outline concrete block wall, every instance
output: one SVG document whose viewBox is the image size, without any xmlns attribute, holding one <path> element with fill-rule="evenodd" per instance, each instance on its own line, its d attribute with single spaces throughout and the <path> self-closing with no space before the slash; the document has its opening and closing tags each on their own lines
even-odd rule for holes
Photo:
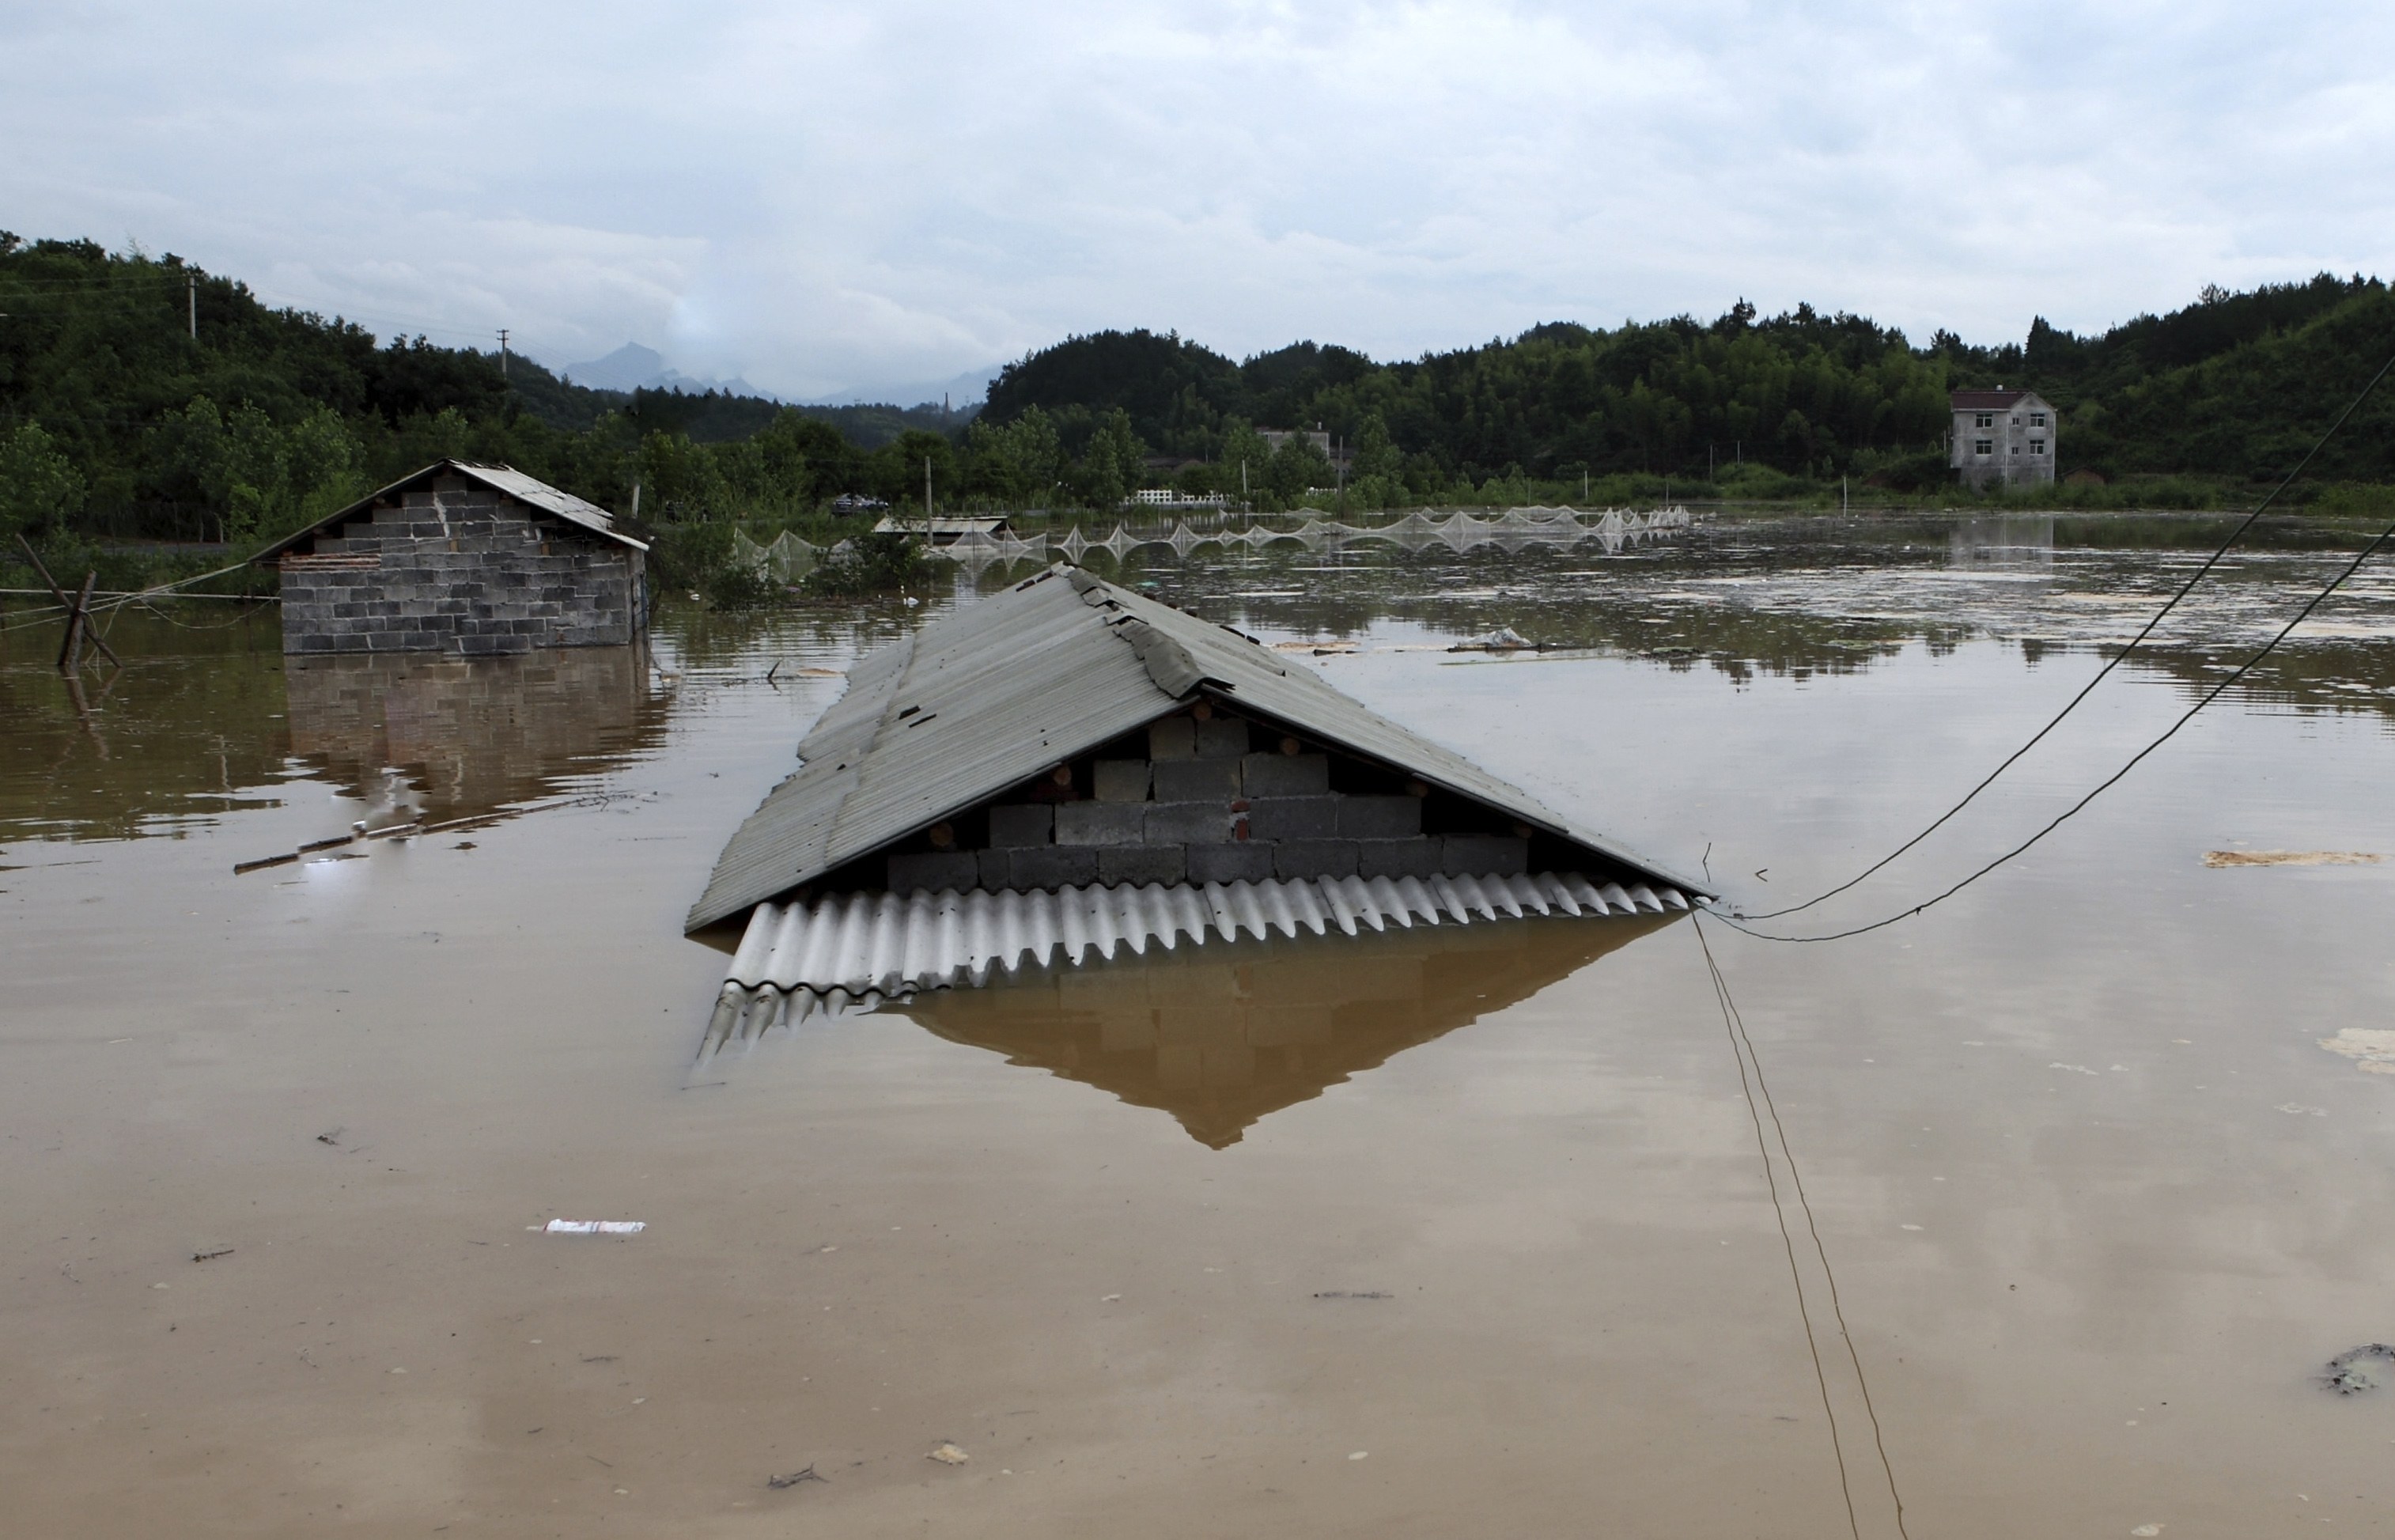
<svg viewBox="0 0 2395 1540">
<path fill-rule="evenodd" d="M 281 589 L 284 652 L 296 654 L 437 652 L 463 656 L 518 654 L 539 648 L 624 644 L 636 634 L 642 575 L 642 553 L 558 520 L 536 518 L 529 507 L 462 477 L 444 477 L 324 534 L 283 560 Z"/>
<path fill-rule="evenodd" d="M 950 829 L 943 847 L 890 855 L 887 883 L 892 890 L 1052 889 L 1067 885 L 1229 882 L 1298 878 L 1517 874 L 1528 870 L 1528 840 L 1512 835 L 1424 833 L 1422 795 L 1356 794 L 1333 790 L 1330 755 L 1309 751 L 1224 713 L 1170 718 L 1149 729 L 1145 758 L 1102 757 L 1077 767 L 1069 800 L 997 803 L 986 809 L 986 840 L 977 848 L 963 848 Z"/>
</svg>

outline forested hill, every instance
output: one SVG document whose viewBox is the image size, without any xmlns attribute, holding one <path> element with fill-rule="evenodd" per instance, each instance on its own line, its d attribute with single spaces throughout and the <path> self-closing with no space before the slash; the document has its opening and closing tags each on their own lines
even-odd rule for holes
<svg viewBox="0 0 2395 1540">
<path fill-rule="evenodd" d="M 1237 363 L 1176 335 L 1114 331 L 1069 339 L 1010 365 L 992 386 L 983 421 L 996 429 L 1038 406 L 1071 450 L 1116 408 L 1143 444 L 1168 456 L 1215 458 L 1237 425 L 1320 428 L 1353 441 L 1387 435 L 1411 481 L 1525 472 L 1542 480 L 1635 471 L 1697 478 L 1740 460 L 1802 476 L 1891 471 L 1917 479 L 1938 469 L 1950 388 L 2002 384 L 2036 390 L 2063 409 L 2063 467 L 2103 472 L 2265 476 L 2286 468 L 2395 348 L 2395 305 L 2380 280 L 2323 276 L 2238 295 L 2209 289 L 2192 305 L 2083 338 L 2034 321 L 2025 343 L 1977 348 L 1942 331 L 1923 347 L 1862 317 L 1797 310 L 1766 319 L 1742 302 L 1711 323 L 1686 317 L 1607 330 L 1556 323 L 1484 345 L 1389 365 L 1307 341 Z M 2317 466 L 2328 478 L 2395 479 L 2395 392 L 2369 405 Z"/>
<path fill-rule="evenodd" d="M 1352 508 L 1654 497 L 1665 477 L 1686 497 L 1799 497 L 1846 479 L 1881 488 L 1952 495 L 1942 447 L 1951 387 L 2003 384 L 2035 388 L 2061 408 L 2058 468 L 2137 483 L 2109 497 L 2238 501 L 2243 481 L 2283 473 L 2395 348 L 2395 299 L 2377 279 L 2322 277 L 2237 295 L 2210 289 L 2188 307 L 2081 338 L 2035 321 L 2021 343 L 1985 349 L 1942 332 L 1922 346 L 1863 317 L 1798 309 L 1766 319 L 1742 301 L 1710 323 L 1685 317 L 1606 330 L 1558 322 L 1475 347 L 1392 364 L 1306 341 L 1237 362 L 1173 334 L 1099 332 L 1036 352 L 1003 371 L 983 409 L 795 408 L 748 397 L 583 390 L 524 360 L 376 336 L 351 323 L 266 306 L 239 283 L 174 258 L 109 254 L 92 242 L 24 242 L 0 232 L 0 536 L 246 542 L 273 538 L 442 456 L 504 461 L 598 503 L 663 523 L 814 517 L 842 492 L 913 501 L 926 487 L 947 507 L 1118 506 L 1132 488 L 1161 485 L 1272 509 L 1335 500 Z M 2395 482 L 2395 388 L 2361 410 L 2313 468 L 2322 481 Z M 1320 426 L 1346 451 L 1336 464 L 1303 434 L 1268 442 L 1261 431 Z M 2165 489 L 2141 479 L 2165 476 L 2210 478 Z"/>
<path fill-rule="evenodd" d="M 86 534 L 165 539 L 246 538 L 275 533 L 446 454 L 509 462 L 608 507 L 627 507 L 634 480 L 645 479 L 651 501 L 769 509 L 809 506 L 867 477 L 873 449 L 911 432 L 951 431 L 962 421 L 933 407 L 790 408 L 759 398 L 645 391 L 629 394 L 577 387 L 524 359 L 443 347 L 415 337 L 381 340 L 355 324 L 264 305 L 241 283 L 169 256 L 112 255 L 91 241 L 27 241 L 0 231 L 0 529 L 70 525 Z M 738 445 L 742 452 L 712 455 L 707 446 Z"/>
</svg>

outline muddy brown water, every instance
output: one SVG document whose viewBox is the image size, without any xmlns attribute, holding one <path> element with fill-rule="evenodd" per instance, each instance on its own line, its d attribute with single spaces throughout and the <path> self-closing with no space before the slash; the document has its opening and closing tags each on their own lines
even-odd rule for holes
<svg viewBox="0 0 2395 1540">
<path fill-rule="evenodd" d="M 917 621 L 898 609 L 739 622 L 667 616 L 654 654 L 285 668 L 269 617 L 203 631 L 127 617 L 112 635 L 131 666 L 64 689 L 41 631 L 0 632 L 0 1478 L 14 1534 L 1896 1534 L 1944 1536 L 2371 1533 L 2395 1521 L 2395 1392 L 2329 1393 L 2327 1360 L 2395 1334 L 2395 1080 L 2320 1040 L 2389 1026 L 2390 864 L 2205 867 L 2210 850 L 2395 852 L 2391 595 L 2373 581 L 2037 853 L 1917 920 L 1836 946 L 1772 946 L 1705 923 L 1770 1094 L 1752 1104 L 1691 923 L 1546 922 L 1178 951 L 789 1029 L 696 1060 L 722 952 L 680 936 L 680 914 L 858 649 Z M 1757 909 L 1841 878 L 1933 816 L 2054 709 L 2193 556 L 2165 524 L 1718 524 L 1629 551 L 1199 555 L 1126 573 L 1277 643 L 1319 644 L 1331 681 Z M 2049 814 L 2166 719 L 2333 558 L 2301 530 L 2250 554 L 2053 745 L 1886 881 L 1784 924 L 1828 928 L 1914 903 Z M 235 876 L 232 867 L 369 822 L 516 814 Z M 1507 658 L 1439 650 L 1502 624 L 1566 650 Z M 629 1240 L 536 1233 L 553 1217 L 645 1220 Z"/>
</svg>

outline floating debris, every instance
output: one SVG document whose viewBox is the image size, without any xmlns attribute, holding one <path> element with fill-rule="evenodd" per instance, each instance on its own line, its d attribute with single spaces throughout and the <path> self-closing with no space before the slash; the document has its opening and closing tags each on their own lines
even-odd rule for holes
<svg viewBox="0 0 2395 1540">
<path fill-rule="evenodd" d="M 1451 652 L 1482 651 L 1496 652 L 1536 649 L 1536 644 L 1524 638 L 1509 627 L 1502 627 L 1483 635 L 1455 644 L 1448 649 Z"/>
<path fill-rule="evenodd" d="M 2335 1037 L 2318 1039 L 2321 1048 L 2357 1060 L 2357 1068 L 2364 1072 L 2379 1074 L 2395 1074 L 2395 1030 L 2348 1028 L 2340 1030 Z"/>
<path fill-rule="evenodd" d="M 2215 850 L 2204 853 L 2202 863 L 2208 868 L 2350 865 L 2379 864 L 2383 858 L 2379 854 L 2363 852 L 2321 851 L 2246 851 Z"/>
<path fill-rule="evenodd" d="M 2384 1387 L 2388 1371 L 2386 1366 L 2395 1363 L 2395 1346 L 2375 1343 L 2349 1349 L 2328 1361 L 2322 1382 L 2326 1387 L 2342 1396 L 2349 1396 Z"/>
<path fill-rule="evenodd" d="M 541 1228 L 544 1233 L 587 1235 L 590 1234 L 627 1235 L 641 1233 L 645 1228 L 645 1221 L 580 1221 L 553 1218 Z"/>
<path fill-rule="evenodd" d="M 928 1453 L 926 1458 L 946 1465 L 958 1466 L 968 1462 L 970 1455 L 951 1441 L 944 1441 Z"/>
</svg>

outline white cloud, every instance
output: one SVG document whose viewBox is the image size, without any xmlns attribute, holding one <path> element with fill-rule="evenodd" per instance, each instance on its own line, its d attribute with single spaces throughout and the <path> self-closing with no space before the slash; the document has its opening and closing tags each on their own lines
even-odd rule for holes
<svg viewBox="0 0 2395 1540">
<path fill-rule="evenodd" d="M 2033 313 L 2083 329 L 2186 300 L 2197 287 L 2374 269 L 2395 229 L 2383 166 L 2395 144 L 2395 18 L 2359 3 L 2276 11 L 2220 3 L 1794 6 L 1705 0 L 1678 6 L 1056 4 L 1034 10 L 958 6 L 414 6 L 402 12 L 243 4 L 97 6 L 0 12 L 0 221 L 29 234 L 83 235 L 179 251 L 282 299 L 462 343 L 506 325 L 535 356 L 566 363 L 639 337 L 694 375 L 740 376 L 796 394 L 947 375 L 1103 325 L 1170 327 L 1236 354 L 1309 336 L 1394 356 L 1466 344 L 1544 320 L 1718 313 L 1734 298 L 1859 310 L 1922 336 L 1940 325 L 1986 339 L 2021 336 Z"/>
</svg>

